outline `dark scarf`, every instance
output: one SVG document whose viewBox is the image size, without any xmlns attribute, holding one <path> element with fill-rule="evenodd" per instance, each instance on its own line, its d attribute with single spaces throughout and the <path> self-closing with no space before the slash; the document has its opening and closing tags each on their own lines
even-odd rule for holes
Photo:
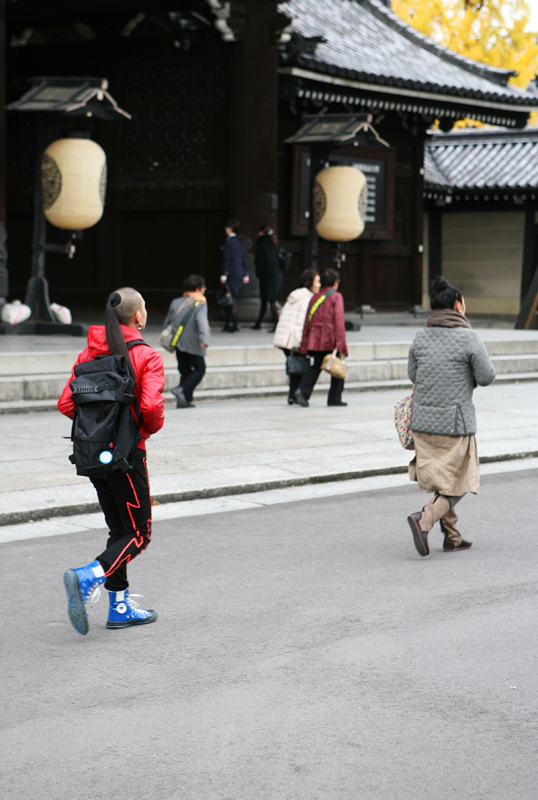
<svg viewBox="0 0 538 800">
<path fill-rule="evenodd" d="M 468 319 L 454 309 L 443 308 L 432 310 L 426 324 L 429 327 L 444 327 L 448 328 L 463 327 L 470 328 L 472 327 Z"/>
</svg>

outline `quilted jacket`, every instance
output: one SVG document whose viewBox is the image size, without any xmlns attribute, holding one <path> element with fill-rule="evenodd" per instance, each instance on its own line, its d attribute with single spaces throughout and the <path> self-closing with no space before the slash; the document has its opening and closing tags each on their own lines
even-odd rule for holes
<svg viewBox="0 0 538 800">
<path fill-rule="evenodd" d="M 454 436 L 465 436 L 476 433 L 476 416 L 472 398 L 473 390 L 477 385 L 486 386 L 492 383 L 495 377 L 495 371 L 483 342 L 474 330 L 463 327 L 448 328 L 442 327 L 427 327 L 417 333 L 409 351 L 408 374 L 416 388 L 411 420 L 411 430 L 430 434 Z"/>
<path fill-rule="evenodd" d="M 323 293 L 327 292 L 331 287 L 323 287 L 319 293 L 312 296 L 306 317 L 300 352 L 304 353 L 311 352 L 329 352 L 335 349 L 342 352 L 346 357 L 348 353 L 345 332 L 344 303 L 343 297 L 339 292 L 335 291 L 324 300 L 315 313 L 311 322 L 309 318 L 309 311 Z"/>
<path fill-rule="evenodd" d="M 301 347 L 305 319 L 309 304 L 313 296 L 313 292 L 306 287 L 301 287 L 291 292 L 284 305 L 280 314 L 274 337 L 274 346 L 287 349 L 297 349 Z"/>
<path fill-rule="evenodd" d="M 143 419 L 140 431 L 143 440 L 137 445 L 139 449 L 146 450 L 145 440 L 162 428 L 164 421 L 164 399 L 162 393 L 165 381 L 163 360 L 160 354 L 151 347 L 140 345 L 132 348 L 129 352 L 136 376 L 135 393 L 139 403 Z M 72 419 L 75 409 L 70 384 L 74 377 L 75 366 L 93 359 L 100 355 L 110 354 L 106 341 L 105 326 L 92 325 L 89 329 L 88 338 L 88 346 L 80 353 L 67 383 L 58 402 L 59 411 Z M 139 332 L 127 326 L 120 325 L 125 341 L 129 341 L 143 339 Z"/>
</svg>

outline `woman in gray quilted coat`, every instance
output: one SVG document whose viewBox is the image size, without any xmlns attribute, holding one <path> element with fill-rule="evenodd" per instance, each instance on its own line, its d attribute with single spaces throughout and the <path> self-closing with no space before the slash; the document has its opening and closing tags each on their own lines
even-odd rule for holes
<svg viewBox="0 0 538 800">
<path fill-rule="evenodd" d="M 428 534 L 438 520 L 444 536 L 443 550 L 455 552 L 471 548 L 472 542 L 463 539 L 457 527 L 456 505 L 467 492 L 479 493 L 479 466 L 476 442 L 476 417 L 472 397 L 474 388 L 491 384 L 495 377 L 495 371 L 483 342 L 473 330 L 465 315 L 465 303 L 461 292 L 442 277 L 433 282 L 431 301 L 431 313 L 424 329 L 417 333 L 409 351 L 408 376 L 415 385 L 415 396 L 411 419 L 416 455 L 409 467 L 410 478 L 417 481 L 421 492 L 435 492 L 433 499 L 421 510 L 408 517 L 416 548 L 421 556 L 429 555 Z"/>
</svg>

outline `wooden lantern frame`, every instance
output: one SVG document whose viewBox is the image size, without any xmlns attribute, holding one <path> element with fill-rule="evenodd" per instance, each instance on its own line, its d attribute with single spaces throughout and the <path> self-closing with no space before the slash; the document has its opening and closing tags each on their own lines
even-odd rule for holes
<svg viewBox="0 0 538 800">
<path fill-rule="evenodd" d="M 394 148 L 372 149 L 364 147 L 339 147 L 337 152 L 330 152 L 328 161 L 331 166 L 348 164 L 353 165 L 357 162 L 368 162 L 384 161 L 384 224 L 366 222 L 364 231 L 357 239 L 364 240 L 390 241 L 393 239 L 396 153 Z M 293 155 L 290 232 L 292 236 L 304 237 L 308 235 L 308 219 L 304 215 L 304 210 L 310 210 L 311 165 L 307 163 L 310 159 L 310 145 L 295 145 Z"/>
<path fill-rule="evenodd" d="M 57 322 L 50 306 L 48 281 L 45 276 L 46 253 L 62 253 L 72 258 L 76 250 L 75 240 L 81 238 L 81 231 L 70 231 L 66 245 L 50 244 L 46 242 L 47 222 L 43 211 L 41 173 L 43 154 L 47 146 L 60 135 L 61 117 L 98 117 L 106 120 L 131 119 L 131 115 L 119 107 L 108 91 L 108 80 L 104 78 L 46 77 L 35 77 L 29 90 L 23 96 L 6 107 L 10 111 L 35 114 L 37 118 L 33 233 L 31 274 L 27 284 L 25 303 L 33 310 L 29 321 L 13 326 L 0 322 L 0 334 L 58 334 L 79 336 L 84 335 L 84 326 L 76 324 L 65 325 Z M 82 138 L 89 135 L 82 132 L 75 135 Z"/>
</svg>

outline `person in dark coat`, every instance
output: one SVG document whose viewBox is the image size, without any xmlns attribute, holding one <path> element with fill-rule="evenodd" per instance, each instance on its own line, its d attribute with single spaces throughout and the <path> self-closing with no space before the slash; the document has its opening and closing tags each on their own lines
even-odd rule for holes
<svg viewBox="0 0 538 800">
<path fill-rule="evenodd" d="M 337 350 L 340 357 L 348 354 L 346 341 L 343 297 L 338 291 L 340 279 L 339 273 L 333 269 L 326 269 L 321 276 L 322 289 L 310 301 L 307 313 L 300 352 L 313 357 L 312 364 L 304 375 L 294 396 L 297 403 L 304 407 L 308 406 L 308 401 L 321 371 L 324 356 Z M 328 398 L 328 406 L 347 406 L 341 399 L 345 380 L 331 376 L 331 380 Z"/>
<path fill-rule="evenodd" d="M 231 220 L 226 223 L 225 230 L 227 237 L 222 249 L 223 253 L 221 280 L 221 284 L 225 285 L 227 292 L 233 299 L 233 305 L 225 310 L 226 315 L 225 324 L 223 330 L 229 332 L 235 332 L 240 330 L 237 318 L 237 309 L 236 300 L 239 295 L 242 283 L 249 283 L 246 251 L 239 237 L 239 221 Z"/>
<path fill-rule="evenodd" d="M 260 285 L 260 295 L 261 303 L 259 315 L 253 329 L 259 331 L 269 303 L 271 310 L 273 325 L 269 332 L 274 332 L 278 321 L 278 311 L 277 302 L 281 293 L 283 274 L 279 263 L 275 232 L 270 225 L 260 227 L 255 256 L 256 272 Z"/>
</svg>

